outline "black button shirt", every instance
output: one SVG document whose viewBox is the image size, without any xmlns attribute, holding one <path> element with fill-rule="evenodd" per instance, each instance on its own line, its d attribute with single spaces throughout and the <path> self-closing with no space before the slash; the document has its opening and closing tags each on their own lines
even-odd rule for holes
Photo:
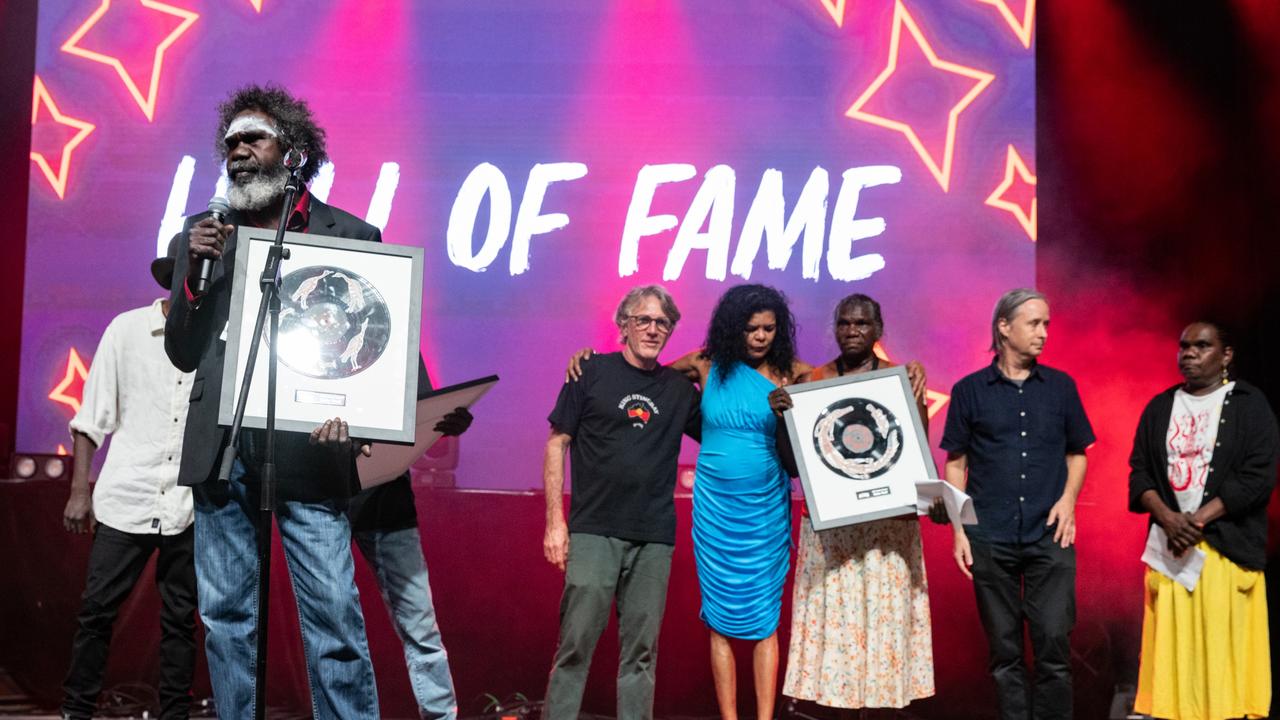
<svg viewBox="0 0 1280 720">
<path fill-rule="evenodd" d="M 993 543 L 1033 543 L 1049 530 L 1045 524 L 1050 510 L 1063 493 L 1066 481 L 1066 454 L 1081 452 L 1096 440 L 1073 380 L 1066 373 L 1041 365 L 1034 366 L 1028 378 L 1019 385 L 1002 374 L 994 364 L 962 379 L 954 386 L 941 445 L 945 452 L 967 456 L 968 480 L 966 492 L 972 496 L 978 520 L 977 535 Z"/>
</svg>

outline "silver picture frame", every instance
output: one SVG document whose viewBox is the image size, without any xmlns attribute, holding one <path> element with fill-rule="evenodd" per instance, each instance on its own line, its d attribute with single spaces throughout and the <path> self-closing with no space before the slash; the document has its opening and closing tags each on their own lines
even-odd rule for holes
<svg viewBox="0 0 1280 720">
<path fill-rule="evenodd" d="M 423 249 L 361 240 L 288 232 L 283 238 L 290 257 L 282 262 L 280 340 L 276 405 L 276 430 L 308 433 L 327 419 L 340 417 L 348 423 L 351 437 L 372 441 L 413 444 L 415 437 L 423 265 Z M 262 292 L 259 279 L 275 230 L 239 227 L 236 232 L 231 304 L 225 335 L 226 351 L 218 424 L 231 426 L 241 381 L 247 366 L 249 342 Z M 243 422 L 246 428 L 265 428 L 268 351 L 265 339 L 254 371 Z"/>
<path fill-rule="evenodd" d="M 899 366 L 786 387 L 794 406 L 783 414 L 814 530 L 820 530 L 916 513 L 916 481 L 937 478 L 937 469 L 929 449 L 928 438 L 904 367 Z"/>
</svg>

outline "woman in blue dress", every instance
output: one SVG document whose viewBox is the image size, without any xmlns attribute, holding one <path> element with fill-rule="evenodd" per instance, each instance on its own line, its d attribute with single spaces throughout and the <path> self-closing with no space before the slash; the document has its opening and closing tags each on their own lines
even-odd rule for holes
<svg viewBox="0 0 1280 720">
<path fill-rule="evenodd" d="M 705 346 L 672 364 L 694 376 L 703 389 L 701 405 L 703 429 L 693 494 L 693 538 L 702 602 L 701 616 L 711 632 L 711 662 L 718 704 L 723 720 L 736 720 L 736 671 L 731 639 L 752 641 L 757 718 L 767 720 L 773 717 L 778 667 L 777 629 L 790 551 L 790 479 L 780 463 L 775 444 L 776 418 L 769 405 L 768 394 L 811 368 L 795 359 L 795 324 L 784 295 L 764 285 L 743 285 L 729 289 L 719 300 L 710 323 Z"/>
</svg>

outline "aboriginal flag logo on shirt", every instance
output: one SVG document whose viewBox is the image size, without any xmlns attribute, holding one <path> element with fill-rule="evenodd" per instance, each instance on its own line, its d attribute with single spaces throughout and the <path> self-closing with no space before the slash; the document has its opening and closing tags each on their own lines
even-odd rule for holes
<svg viewBox="0 0 1280 720">
<path fill-rule="evenodd" d="M 619 410 L 625 412 L 627 420 L 631 423 L 632 427 L 643 429 L 647 426 L 652 417 L 660 414 L 656 405 L 648 396 L 640 394 L 630 394 L 621 399 L 618 405 Z"/>
</svg>

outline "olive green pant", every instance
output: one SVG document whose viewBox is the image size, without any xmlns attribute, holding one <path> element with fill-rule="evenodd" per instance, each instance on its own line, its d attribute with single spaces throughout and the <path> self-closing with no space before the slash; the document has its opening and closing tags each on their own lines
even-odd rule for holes
<svg viewBox="0 0 1280 720">
<path fill-rule="evenodd" d="M 570 537 L 564 589 L 561 602 L 559 642 L 547 690 L 543 720 L 577 720 L 595 646 L 608 621 L 609 613 L 616 598 L 620 651 L 617 685 L 617 720 L 651 720 L 653 713 L 658 637 L 665 606 L 673 546 L 667 544 L 634 542 L 592 534 L 574 533 Z"/>
</svg>

